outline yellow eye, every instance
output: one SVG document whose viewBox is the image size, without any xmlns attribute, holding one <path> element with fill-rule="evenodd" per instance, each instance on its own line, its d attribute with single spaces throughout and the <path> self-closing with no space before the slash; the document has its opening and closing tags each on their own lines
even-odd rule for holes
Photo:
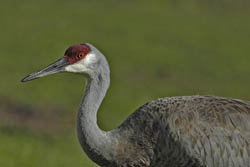
<svg viewBox="0 0 250 167">
<path fill-rule="evenodd" d="M 78 56 L 79 58 L 83 56 L 83 54 L 81 52 Z"/>
</svg>

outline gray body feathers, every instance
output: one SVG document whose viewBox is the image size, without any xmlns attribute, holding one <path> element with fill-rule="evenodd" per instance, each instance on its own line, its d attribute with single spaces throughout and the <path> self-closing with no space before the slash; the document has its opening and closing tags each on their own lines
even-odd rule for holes
<svg viewBox="0 0 250 167">
<path fill-rule="evenodd" d="M 249 166 L 250 162 L 249 158 L 250 152 L 249 144 L 250 140 L 249 126 L 250 114 L 250 102 L 240 100 L 209 96 L 182 96 L 184 97 L 161 98 L 147 103 L 134 112 L 121 126 L 111 132 L 115 137 L 117 141 L 113 142 L 116 150 L 114 156 L 114 161 L 106 166 L 137 167 L 143 166 L 164 167 L 199 167 L 203 166 L 210 167 L 245 167 Z"/>
</svg>

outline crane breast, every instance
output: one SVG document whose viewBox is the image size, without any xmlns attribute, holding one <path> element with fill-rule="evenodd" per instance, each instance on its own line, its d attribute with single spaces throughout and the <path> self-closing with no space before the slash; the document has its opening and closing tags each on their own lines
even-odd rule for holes
<svg viewBox="0 0 250 167">
<path fill-rule="evenodd" d="M 247 167 L 250 163 L 250 135 L 249 131 L 250 113 L 250 102 L 234 99 L 230 99 L 211 96 L 183 96 L 181 97 L 161 98 L 147 103 L 134 112 L 118 129 L 124 133 L 126 137 L 133 137 L 137 140 L 131 141 L 133 145 L 138 142 L 140 138 L 146 139 L 151 147 L 148 152 L 153 151 L 149 154 L 150 166 L 161 167 L 159 166 L 184 167 Z M 147 147 L 144 143 L 139 151 L 145 152 Z"/>
</svg>

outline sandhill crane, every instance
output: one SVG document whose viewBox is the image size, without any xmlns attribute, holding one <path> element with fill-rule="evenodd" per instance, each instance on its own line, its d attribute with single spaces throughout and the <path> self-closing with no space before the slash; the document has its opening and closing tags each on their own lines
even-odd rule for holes
<svg viewBox="0 0 250 167">
<path fill-rule="evenodd" d="M 87 78 L 86 88 L 77 115 L 77 130 L 79 142 L 89 158 L 99 165 L 105 167 L 203 167 L 248 167 L 250 163 L 250 102 L 236 99 L 226 98 L 211 96 L 193 96 L 171 97 L 160 98 L 149 102 L 140 107 L 133 113 L 117 128 L 107 132 L 100 129 L 97 124 L 97 111 L 108 89 L 110 82 L 110 72 L 108 62 L 102 53 L 92 45 L 88 43 L 74 45 L 68 48 L 63 57 L 40 71 L 32 73 L 21 81 L 24 82 L 48 75 L 60 72 L 84 73 Z"/>
</svg>

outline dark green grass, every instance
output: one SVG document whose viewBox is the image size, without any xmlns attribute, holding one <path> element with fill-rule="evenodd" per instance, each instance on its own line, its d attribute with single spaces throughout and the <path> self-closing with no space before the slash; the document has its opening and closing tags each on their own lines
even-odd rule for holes
<svg viewBox="0 0 250 167">
<path fill-rule="evenodd" d="M 72 133 L 67 134 L 55 135 L 45 135 L 39 134 L 25 130 L 17 129 L 6 128 L 2 127 L 0 135 L 1 136 L 0 159 L 0 166 L 5 167 L 13 167 L 17 166 L 22 167 L 34 167 L 43 167 L 47 166 L 56 167 L 82 166 L 94 166 L 94 164 L 86 157 L 82 151 L 76 138 Z"/>
<path fill-rule="evenodd" d="M 188 1 L 127 1 L 112 0 L 102 1 L 32 1 L 28 0 L 24 1 L 11 0 L 2 2 L 0 6 L 0 18 L 1 22 L 0 31 L 0 73 L 1 77 L 0 88 L 0 95 L 26 103 L 39 106 L 48 105 L 58 105 L 70 112 L 73 120 L 84 89 L 84 79 L 80 75 L 62 74 L 51 76 L 28 83 L 20 83 L 21 79 L 27 74 L 45 66 L 55 60 L 63 56 L 64 50 L 70 45 L 83 42 L 90 42 L 97 46 L 106 56 L 110 63 L 111 69 L 111 86 L 99 114 L 100 125 L 105 129 L 111 129 L 117 126 L 133 111 L 139 106 L 148 101 L 158 97 L 201 94 L 205 95 L 210 94 L 237 98 L 250 99 L 250 40 L 249 3 L 242 0 L 236 2 L 229 0 L 210 1 L 206 3 L 198 0 Z M 90 161 L 85 161 L 84 155 L 77 144 L 76 136 L 72 136 L 72 133 L 60 136 L 58 133 L 53 141 L 53 147 L 49 146 L 45 139 L 31 135 L 10 135 L 5 133 L 0 136 L 2 145 L 0 149 L 0 162 L 6 166 L 81 166 L 86 166 Z M 15 147 L 24 147 L 16 152 Z"/>
</svg>

